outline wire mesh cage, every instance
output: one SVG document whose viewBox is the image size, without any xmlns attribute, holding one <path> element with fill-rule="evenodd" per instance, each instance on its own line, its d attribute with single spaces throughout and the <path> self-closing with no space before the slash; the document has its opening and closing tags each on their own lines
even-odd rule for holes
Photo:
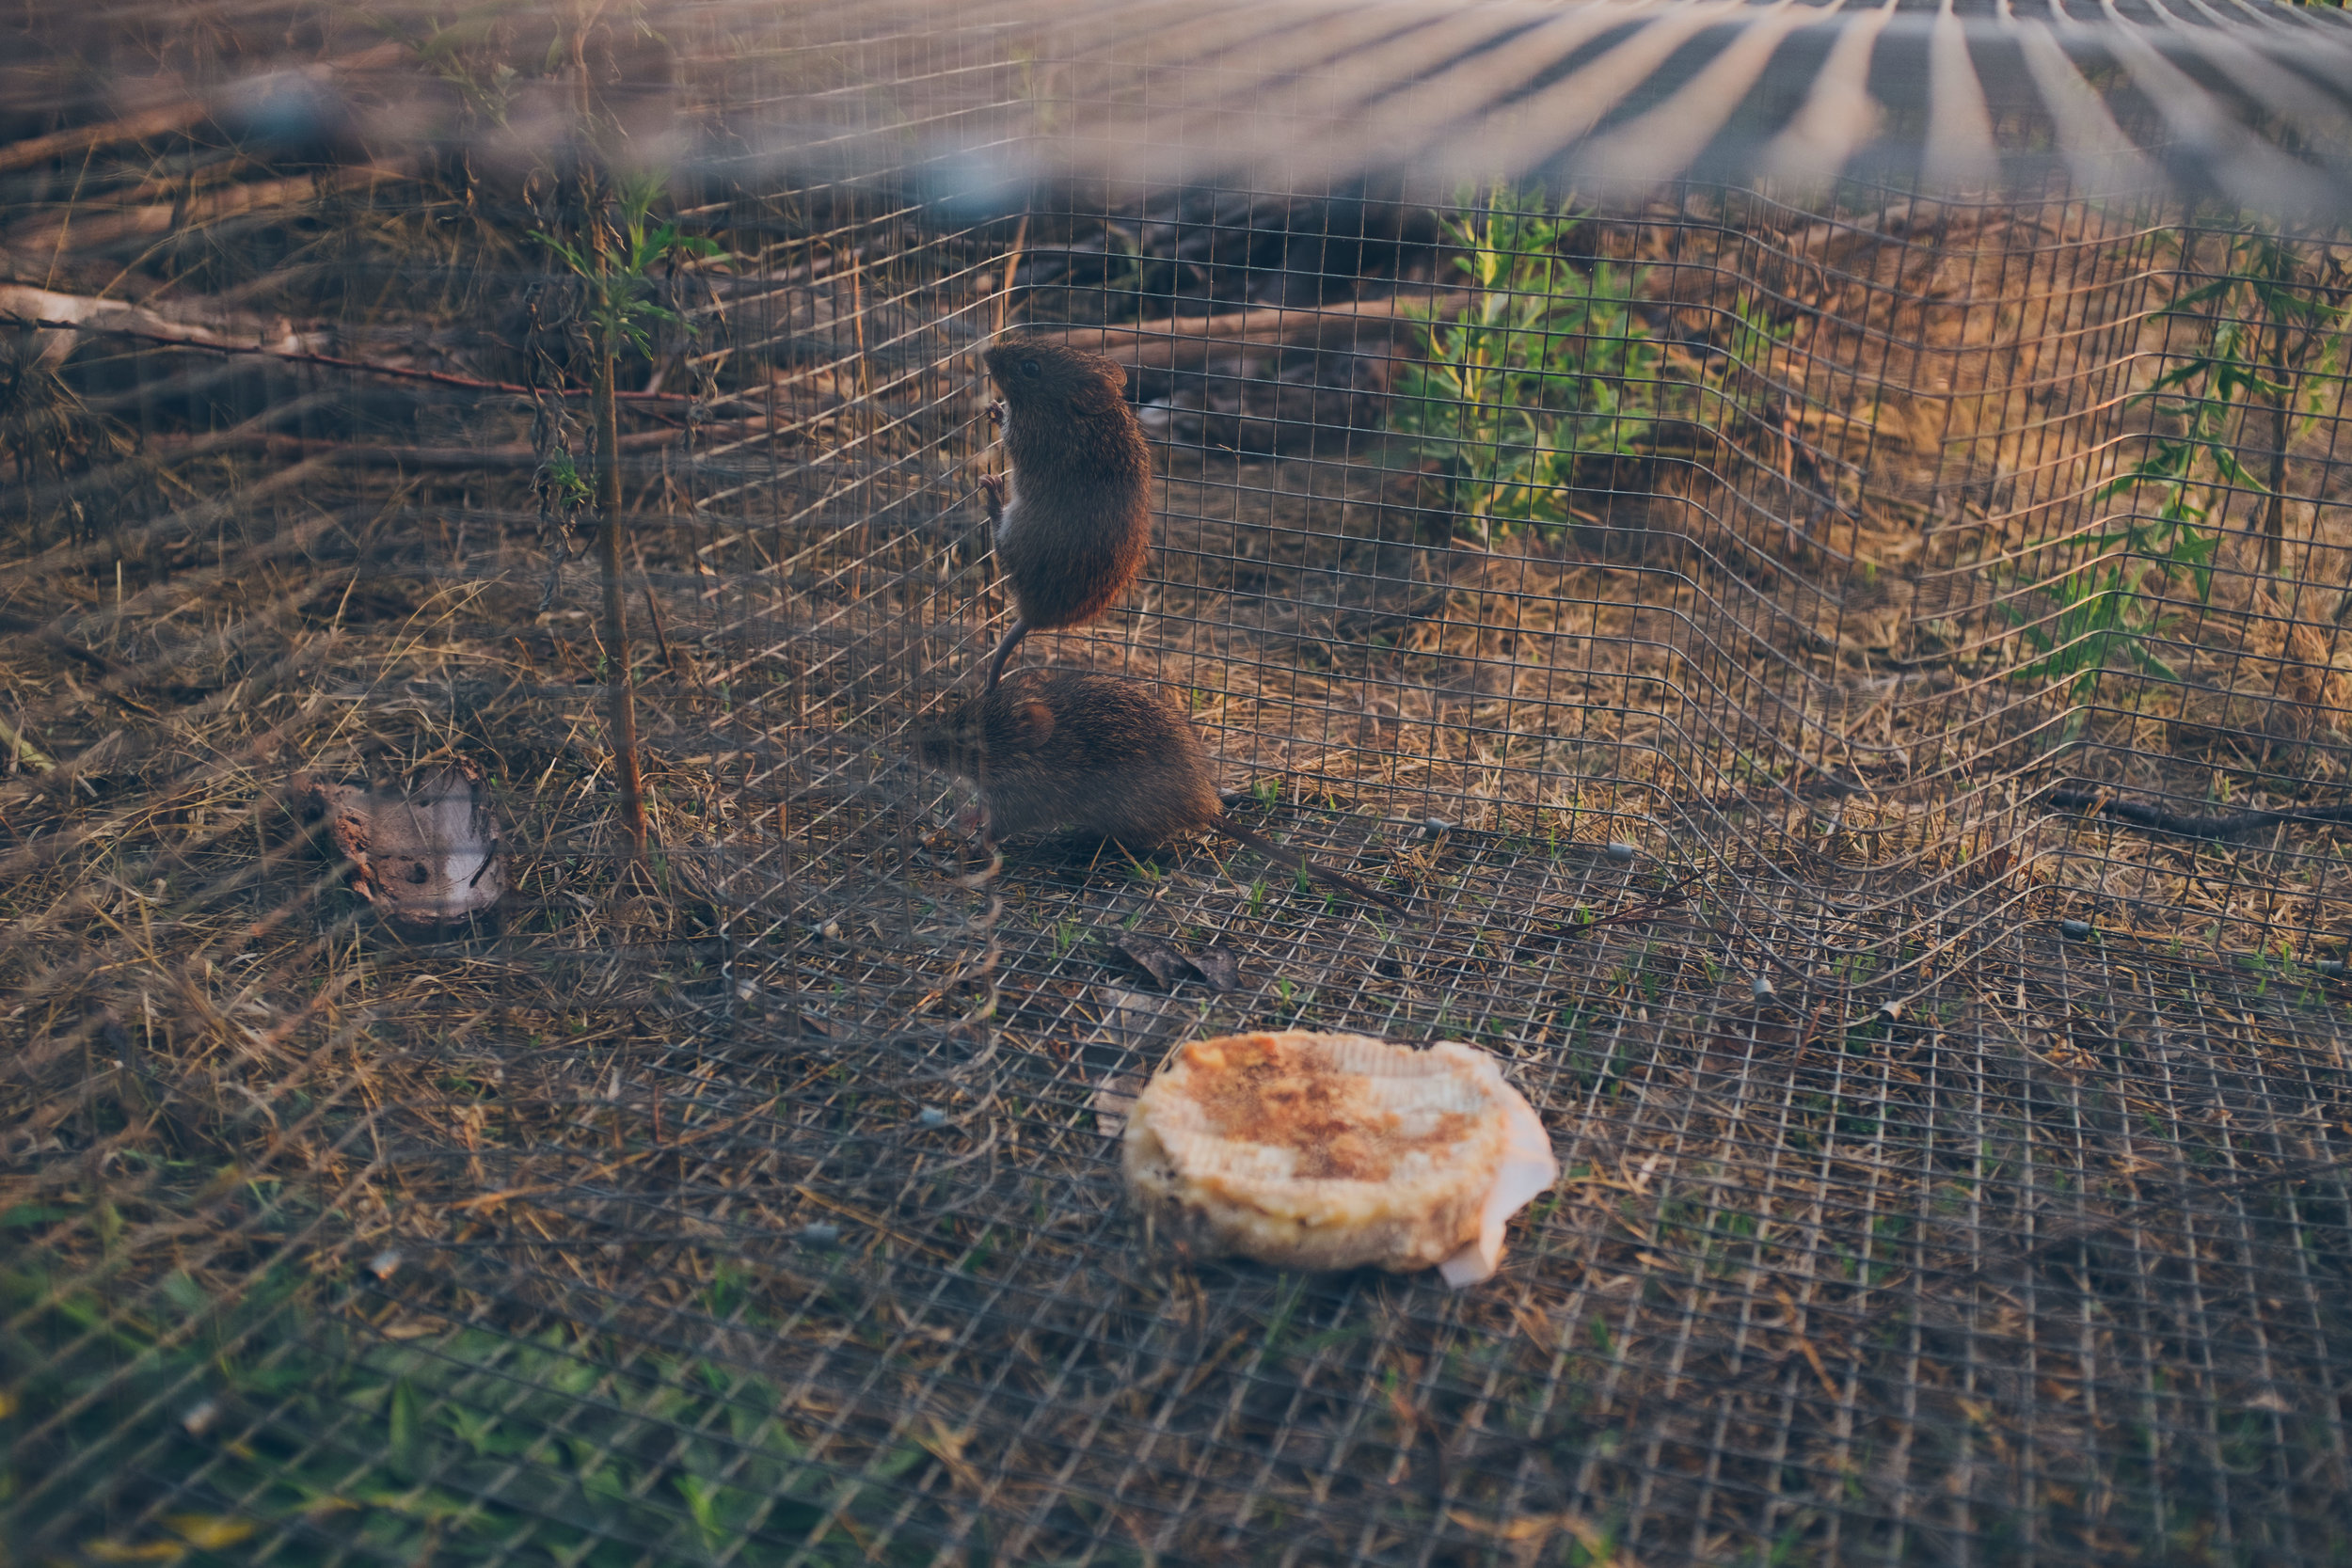
<svg viewBox="0 0 2352 1568">
<path fill-rule="evenodd" d="M 10 467 L 0 694 L 8 1048 L 0 1075 L 0 1540 L 24 1563 L 2333 1561 L 2344 1554 L 2352 1193 L 2345 1171 L 2352 538 L 2345 516 L 2346 251 L 2328 222 L 2233 209 L 2182 169 L 2272 194 L 2343 167 L 2289 136 L 2201 145 L 2164 72 L 2321 124 L 2342 112 L 2322 24 L 2302 74 L 2209 16 L 2202 59 L 2057 11 L 1960 36 L 1954 12 L 1613 9 L 1101 9 L 1084 49 L 1028 16 L 811 7 L 28 9 L 0 94 L 0 451 Z M 1539 1111 L 1562 1164 L 1492 1280 L 1292 1272 L 1147 1246 L 1119 1175 L 1126 1113 L 1168 1051 L 1200 1036 L 1295 1026 L 1483 1046 Z M 1159 848 L 987 833 L 917 736 L 972 690 L 1009 612 L 982 483 L 1003 470 L 979 352 L 1012 330 L 1112 359 L 1152 446 L 1152 554 L 1106 617 L 1027 639 L 1014 657 L 1147 682 L 1180 703 L 1218 759 L 1230 820 L 1406 905 L 1400 916 L 1214 834 Z M 1581 164 L 1503 133 L 1589 101 Z M 1445 142 L 1512 174 L 1444 180 L 1383 157 Z M 1836 116 L 1819 83 L 1874 87 L 1875 120 Z M 1779 149 L 1752 180 L 1707 150 Z M 1741 112 L 1685 128 L 1693 93 Z M 1472 122 L 1472 87 L 1522 118 Z"/>
</svg>

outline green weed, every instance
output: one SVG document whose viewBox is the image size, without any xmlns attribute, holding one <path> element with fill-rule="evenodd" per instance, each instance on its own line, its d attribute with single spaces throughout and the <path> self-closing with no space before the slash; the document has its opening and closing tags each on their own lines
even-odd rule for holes
<svg viewBox="0 0 2352 1568">
<path fill-rule="evenodd" d="M 0 1439 L 11 1446 L 40 1426 L 41 1455 L 0 1466 L 0 1486 L 22 1535 L 93 1560 L 217 1564 L 257 1560 L 308 1565 L 362 1555 L 373 1560 L 606 1565 L 645 1561 L 783 1563 L 837 1503 L 853 1518 L 891 1511 L 888 1494 L 814 1467 L 777 1413 L 786 1406 L 782 1386 L 690 1354 L 637 1354 L 565 1327 L 516 1336 L 470 1327 L 403 1343 L 382 1340 L 313 1304 L 303 1272 L 285 1268 L 260 1279 L 239 1305 L 221 1308 L 190 1287 L 201 1308 L 151 1317 L 63 1292 L 37 1273 L 0 1272 L 0 1308 L 11 1316 L 0 1356 L 14 1400 L 0 1411 Z M 803 1561 L 865 1560 L 838 1524 Z M 914 1448 L 877 1455 L 865 1476 L 880 1480 L 928 1461 Z M 56 1453 L 74 1453 L 79 1476 L 64 1488 L 44 1484 L 42 1472 Z M 739 1280 L 713 1281 L 713 1305 L 739 1306 Z"/>
<path fill-rule="evenodd" d="M 541 229 L 532 236 L 555 254 L 586 288 L 589 320 L 602 345 L 616 353 L 626 350 L 651 357 L 655 327 L 668 325 L 691 333 L 692 324 L 656 299 L 655 268 L 685 259 L 710 259 L 723 254 L 723 247 L 708 237 L 683 233 L 675 222 L 655 222 L 650 211 L 663 190 L 660 176 L 644 176 L 623 181 L 615 193 L 616 216 L 609 234 L 597 234 L 593 241 L 568 241 Z"/>
<path fill-rule="evenodd" d="M 1655 423 L 1664 354 L 1633 310 L 1645 271 L 1597 261 L 1581 271 L 1559 253 L 1579 214 L 1553 212 L 1539 188 L 1524 192 L 1499 186 L 1481 201 L 1467 192 L 1461 205 L 1473 211 L 1445 223 L 1447 240 L 1468 253 L 1453 259 L 1473 289 L 1450 318 L 1427 312 L 1419 320 L 1422 359 L 1402 369 L 1392 428 L 1446 467 L 1454 509 L 1478 522 L 1482 537 L 1520 523 L 1550 528 L 1569 523 L 1569 494 L 1580 460 L 1635 452 Z"/>
<path fill-rule="evenodd" d="M 2142 459 L 2095 493 L 2101 505 L 2126 497 L 2129 504 L 2073 542 L 2089 559 L 2042 588 L 2056 613 L 2006 602 L 2004 609 L 2035 654 L 2012 672 L 2020 679 L 2058 678 L 2080 701 L 2112 665 L 2171 680 L 2176 672 L 2150 646 L 2170 625 L 2155 590 L 2186 580 L 2201 604 L 2210 597 L 2215 555 L 2227 526 L 2226 512 L 2233 493 L 2249 494 L 2264 522 L 2265 569 L 2281 568 L 2285 462 L 2300 388 L 2329 373 L 2341 362 L 2347 311 L 2322 287 L 2316 269 L 2274 235 L 2252 231 L 2219 236 L 2223 253 L 2217 277 L 2177 297 L 2163 316 L 2187 324 L 2194 341 L 2185 356 L 2129 402 L 2151 409 L 2157 420 Z M 2238 454 L 2249 445 L 2268 450 L 2266 474 L 2255 475 Z M 2305 402 L 2299 428 L 2308 430 L 2322 409 L 2316 390 Z M 2181 240 L 2185 262 L 2195 255 L 2196 235 Z"/>
<path fill-rule="evenodd" d="M 1443 309 L 1410 311 L 1419 331 L 1418 356 L 1400 370 L 1391 428 L 1442 469 L 1453 510 L 1474 521 L 1482 540 L 1527 527 L 1549 531 L 1571 523 L 1570 498 L 1584 465 L 1653 452 L 1667 423 L 1695 418 L 1705 398 L 1735 405 L 1729 384 L 1735 368 L 1753 364 L 1780 337 L 1754 299 L 1743 294 L 1723 317 L 1720 336 L 1695 366 L 1656 338 L 1638 309 L 1647 269 L 1595 258 L 1571 261 L 1564 246 L 1583 214 L 1570 202 L 1554 208 L 1540 187 L 1496 186 L 1483 193 L 1468 189 L 1456 199 L 1467 215 L 1443 220 L 1455 268 L 1470 281 L 1467 298 Z"/>
</svg>

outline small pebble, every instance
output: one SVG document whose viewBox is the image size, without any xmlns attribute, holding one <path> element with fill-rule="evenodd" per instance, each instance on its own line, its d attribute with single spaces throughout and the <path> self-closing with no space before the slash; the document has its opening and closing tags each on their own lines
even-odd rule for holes
<svg viewBox="0 0 2352 1568">
<path fill-rule="evenodd" d="M 381 1280 L 389 1279 L 396 1272 L 403 1260 L 402 1254 L 394 1249 L 386 1249 L 373 1256 L 367 1265 L 371 1273 Z"/>
<path fill-rule="evenodd" d="M 735 993 L 739 1000 L 748 1002 L 756 996 L 758 989 L 755 983 L 748 979 L 737 981 L 735 988 Z"/>
<path fill-rule="evenodd" d="M 800 1239 L 803 1243 L 814 1247 L 830 1247 L 837 1243 L 840 1236 L 840 1227 L 834 1224 L 821 1222 L 811 1222 L 803 1227 L 800 1233 Z"/>
<path fill-rule="evenodd" d="M 920 1124 L 927 1129 L 936 1129 L 946 1126 L 948 1119 L 946 1112 L 940 1108 L 926 1106 L 921 1109 L 919 1116 Z"/>
<path fill-rule="evenodd" d="M 1637 851 L 1634 846 L 1620 842 L 1613 842 L 1608 845 L 1606 852 L 1609 859 L 1619 863 L 1629 863 L 1636 858 Z"/>
<path fill-rule="evenodd" d="M 220 1411 L 217 1402 L 205 1397 L 190 1406 L 181 1417 L 181 1424 L 191 1436 L 200 1436 L 217 1420 Z"/>
<path fill-rule="evenodd" d="M 840 927 L 837 920 L 829 919 L 814 927 L 815 933 L 820 937 L 829 940 L 838 940 L 840 936 Z"/>
<path fill-rule="evenodd" d="M 1758 974 L 1752 979 L 1752 992 L 1755 999 L 1761 1000 L 1773 996 L 1775 992 L 1770 980 L 1766 975 Z"/>
<path fill-rule="evenodd" d="M 2092 935 L 2093 927 L 2090 922 L 2077 919 L 2066 919 L 2061 922 L 2061 930 L 2063 935 L 2072 940 L 2085 940 Z"/>
</svg>

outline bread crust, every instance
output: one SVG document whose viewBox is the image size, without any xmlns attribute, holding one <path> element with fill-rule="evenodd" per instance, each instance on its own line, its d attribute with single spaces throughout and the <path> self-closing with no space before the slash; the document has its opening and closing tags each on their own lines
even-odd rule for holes
<svg viewBox="0 0 2352 1568">
<path fill-rule="evenodd" d="M 1499 1190 L 1547 1186 L 1556 1169 L 1540 1126 L 1487 1053 L 1453 1041 L 1418 1051 L 1366 1037 L 1287 1031 L 1217 1037 L 1187 1044 L 1141 1094 L 1128 1122 L 1122 1153 L 1126 1181 L 1155 1235 L 1201 1257 L 1237 1254 L 1279 1266 L 1323 1270 L 1369 1266 L 1400 1273 L 1444 1265 L 1457 1284 L 1487 1275 L 1501 1253 L 1501 1217 L 1491 1212 Z"/>
</svg>

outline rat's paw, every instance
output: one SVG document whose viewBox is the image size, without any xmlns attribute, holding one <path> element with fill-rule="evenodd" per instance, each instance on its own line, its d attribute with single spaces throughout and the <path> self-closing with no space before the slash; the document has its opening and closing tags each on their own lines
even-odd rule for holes
<svg viewBox="0 0 2352 1568">
<path fill-rule="evenodd" d="M 978 481 L 990 522 L 1001 522 L 1007 493 L 1006 480 L 998 475 L 982 475 Z"/>
</svg>

